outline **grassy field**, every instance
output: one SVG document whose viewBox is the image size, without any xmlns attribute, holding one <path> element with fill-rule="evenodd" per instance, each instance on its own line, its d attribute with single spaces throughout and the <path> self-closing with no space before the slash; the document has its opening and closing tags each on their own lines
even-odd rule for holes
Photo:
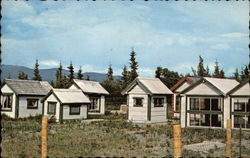
<svg viewBox="0 0 250 158">
<path fill-rule="evenodd" d="M 171 124 L 147 126 L 142 127 L 126 122 L 124 115 L 109 115 L 107 116 L 99 116 L 105 120 L 102 121 L 87 123 L 81 120 L 69 121 L 62 123 L 64 124 L 49 123 L 48 138 L 48 157 L 71 157 L 88 156 L 95 157 L 99 156 L 106 157 L 134 157 L 168 157 L 172 156 L 172 128 Z M 40 142 L 41 120 L 38 118 L 32 118 L 28 119 L 15 120 L 5 119 L 2 120 L 2 157 L 40 157 Z M 205 140 L 217 141 L 225 143 L 225 130 L 199 129 L 183 129 L 182 134 L 183 145 L 201 142 Z M 222 157 L 225 153 L 225 149 L 218 149 L 216 148 L 207 154 L 184 150 L 183 157 L 199 157 L 203 156 L 218 157 Z M 242 138 L 242 157 L 250 157 L 250 131 L 244 131 Z M 234 156 L 238 156 L 238 136 L 239 131 L 233 131 L 233 145 L 232 150 Z"/>
</svg>

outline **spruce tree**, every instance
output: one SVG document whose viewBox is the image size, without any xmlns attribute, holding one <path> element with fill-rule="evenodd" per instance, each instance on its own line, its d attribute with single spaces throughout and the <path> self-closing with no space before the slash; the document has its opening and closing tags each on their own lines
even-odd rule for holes
<svg viewBox="0 0 250 158">
<path fill-rule="evenodd" d="M 240 78 L 238 68 L 236 68 L 236 70 L 234 74 L 234 77 L 233 78 L 238 81 L 240 81 Z"/>
<path fill-rule="evenodd" d="M 131 69 L 129 74 L 130 82 L 133 81 L 137 76 L 138 78 L 137 68 L 138 70 L 138 62 L 136 60 L 136 53 L 132 48 L 132 52 L 130 54 L 130 69 Z"/>
<path fill-rule="evenodd" d="M 225 78 L 225 73 L 223 69 L 220 70 L 220 74 L 219 78 Z"/>
<path fill-rule="evenodd" d="M 221 77 L 219 65 L 218 61 L 216 59 L 215 63 L 215 67 L 213 75 L 213 77 L 218 78 L 220 78 Z"/>
<path fill-rule="evenodd" d="M 210 72 L 208 71 L 210 71 L 208 66 L 207 64 L 206 71 L 205 77 L 206 75 L 206 77 L 210 77 Z"/>
<path fill-rule="evenodd" d="M 113 81 L 113 70 L 110 63 L 108 70 L 107 77 L 108 80 Z"/>
<path fill-rule="evenodd" d="M 122 89 L 126 88 L 128 84 L 129 80 L 129 73 L 127 69 L 127 67 L 128 66 L 124 65 L 121 79 L 122 83 Z"/>
<path fill-rule="evenodd" d="M 88 74 L 86 80 L 90 80 L 90 76 Z"/>
<path fill-rule="evenodd" d="M 61 63 L 60 63 L 59 67 L 56 72 L 56 80 L 55 87 L 58 88 L 62 88 L 63 86 L 62 80 L 63 76 L 62 71 L 63 69 Z"/>
<path fill-rule="evenodd" d="M 79 68 L 77 75 L 77 79 L 78 79 L 82 80 L 83 78 L 82 68 L 80 66 L 80 70 Z"/>
<path fill-rule="evenodd" d="M 199 63 L 197 69 L 197 75 L 202 77 L 205 76 L 206 72 L 205 68 L 204 67 L 204 60 L 200 55 L 199 58 Z"/>
<path fill-rule="evenodd" d="M 70 66 L 66 67 L 69 69 L 69 76 L 68 74 L 69 83 L 73 83 L 74 75 L 74 68 L 72 64 L 72 62 L 70 62 Z"/>
<path fill-rule="evenodd" d="M 38 60 L 36 60 L 36 63 L 34 69 L 34 74 L 33 72 L 34 76 L 32 79 L 35 80 L 41 81 L 42 79 L 42 78 L 39 72 L 39 67 Z"/>
<path fill-rule="evenodd" d="M 21 71 L 20 73 L 19 71 L 18 79 L 25 80 L 29 79 L 28 78 L 28 75 Z"/>
</svg>

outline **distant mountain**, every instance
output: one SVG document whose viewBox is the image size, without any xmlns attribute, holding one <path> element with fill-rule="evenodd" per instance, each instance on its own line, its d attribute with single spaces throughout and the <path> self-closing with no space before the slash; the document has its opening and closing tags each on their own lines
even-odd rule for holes
<svg viewBox="0 0 250 158">
<path fill-rule="evenodd" d="M 33 69 L 24 66 L 10 65 L 1 65 L 1 69 L 2 71 L 1 76 L 1 80 L 3 80 L 9 77 L 15 79 L 19 78 L 18 77 L 19 72 L 23 71 L 25 73 L 28 75 L 29 79 L 33 78 Z M 49 82 L 56 79 L 55 75 L 56 73 L 57 68 L 53 68 L 49 69 L 40 69 L 40 73 L 42 77 L 42 80 L 46 81 L 50 81 Z M 90 80 L 101 82 L 106 79 L 106 74 L 104 73 L 88 72 L 84 72 L 83 74 L 85 79 L 86 79 L 88 75 L 90 78 Z M 63 73 L 67 75 L 70 73 L 67 70 L 63 69 Z M 114 76 L 115 79 L 119 79 L 122 77 L 120 76 Z M 77 76 L 76 74 L 75 72 L 75 76 Z"/>
</svg>

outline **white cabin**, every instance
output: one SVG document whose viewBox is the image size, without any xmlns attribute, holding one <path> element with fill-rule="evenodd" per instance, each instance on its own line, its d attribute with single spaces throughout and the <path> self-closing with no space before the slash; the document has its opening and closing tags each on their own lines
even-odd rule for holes
<svg viewBox="0 0 250 158">
<path fill-rule="evenodd" d="M 79 89 L 89 98 L 90 102 L 89 106 L 88 107 L 88 114 L 91 115 L 101 114 L 105 114 L 105 96 L 109 95 L 109 93 L 101 86 L 99 82 L 93 81 L 83 80 L 75 79 L 74 78 L 73 83 L 69 88 L 70 89 Z"/>
<path fill-rule="evenodd" d="M 48 82 L 44 81 L 22 80 L 10 79 L 6 79 L 3 84 L 1 88 L 1 114 L 5 114 L 10 117 L 13 118 L 23 118 L 31 116 L 40 115 L 42 114 L 43 109 L 41 101 L 42 99 L 52 88 Z"/>
<path fill-rule="evenodd" d="M 127 95 L 127 110 L 128 120 L 137 123 L 155 123 L 166 122 L 167 120 L 167 95 L 169 95 L 174 94 L 157 78 L 141 78 L 137 77 L 133 82 L 129 84 L 127 88 L 122 91 L 122 95 Z"/>
<path fill-rule="evenodd" d="M 88 112 L 87 108 L 90 103 L 90 101 L 87 96 L 84 95 L 81 90 L 75 89 L 52 89 L 45 97 L 42 101 L 44 106 L 43 115 L 51 117 L 52 117 L 53 115 L 57 122 L 62 122 L 63 120 L 78 119 L 86 119 L 88 114 Z"/>
<path fill-rule="evenodd" d="M 249 105 L 248 98 L 249 100 L 249 91 L 247 93 L 247 88 L 249 89 L 249 83 L 242 86 L 236 80 L 232 79 L 221 79 L 217 78 L 203 77 L 198 81 L 182 91 L 179 96 L 181 97 L 181 112 L 180 121 L 182 127 L 195 127 L 218 128 L 226 128 L 226 122 L 228 119 L 232 119 L 233 115 L 238 113 L 232 111 L 232 104 L 236 103 L 238 108 L 238 104 L 244 103 L 244 110 L 246 110 Z M 246 114 L 242 117 L 246 120 L 249 115 L 249 112 L 245 111 L 239 115 Z M 247 126 L 247 121 L 245 121 L 245 126 Z M 239 93 L 242 95 L 235 95 Z M 233 89 L 236 88 L 236 90 Z"/>
</svg>

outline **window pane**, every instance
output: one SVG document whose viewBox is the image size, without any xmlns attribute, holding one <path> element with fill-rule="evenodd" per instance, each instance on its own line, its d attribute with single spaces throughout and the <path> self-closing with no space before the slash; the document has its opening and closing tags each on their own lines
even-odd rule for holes
<svg viewBox="0 0 250 158">
<path fill-rule="evenodd" d="M 55 114 L 56 108 L 56 103 L 49 103 L 49 111 L 47 112 L 54 114 Z"/>
<path fill-rule="evenodd" d="M 211 109 L 215 111 L 220 111 L 221 109 L 220 102 L 219 104 L 219 99 L 211 99 Z"/>
<path fill-rule="evenodd" d="M 143 99 L 141 98 L 136 98 L 132 99 L 134 100 L 134 106 L 137 107 L 142 107 L 143 105 Z"/>
<path fill-rule="evenodd" d="M 212 115 L 211 116 L 211 126 L 214 127 L 221 127 L 221 125 L 222 115 L 214 114 Z"/>
<path fill-rule="evenodd" d="M 36 108 L 38 103 L 38 100 L 33 100 L 29 99 L 28 98 L 27 103 L 28 108 Z"/>
<path fill-rule="evenodd" d="M 201 126 L 210 126 L 210 114 L 201 114 Z"/>
<path fill-rule="evenodd" d="M 12 95 L 1 95 L 1 103 L 2 109 L 11 109 L 12 101 Z"/>
<path fill-rule="evenodd" d="M 210 98 L 201 98 L 200 101 L 200 110 L 210 110 Z"/>
<path fill-rule="evenodd" d="M 176 97 L 176 110 L 174 111 L 180 112 L 180 104 L 181 102 L 180 101 L 181 97 Z"/>
<path fill-rule="evenodd" d="M 244 113 L 245 109 L 245 102 L 234 102 L 234 111 L 243 111 Z"/>
<path fill-rule="evenodd" d="M 163 105 L 164 99 L 162 98 L 154 98 L 154 107 L 163 107 Z"/>
<path fill-rule="evenodd" d="M 250 116 L 248 116 L 246 122 L 246 128 L 250 128 Z"/>
<path fill-rule="evenodd" d="M 199 110 L 199 98 L 190 98 L 190 110 Z"/>
<path fill-rule="evenodd" d="M 80 114 L 80 106 L 71 106 L 70 109 L 71 114 Z"/>
<path fill-rule="evenodd" d="M 199 126 L 200 116 L 200 114 L 190 114 L 190 125 L 193 126 Z"/>
<path fill-rule="evenodd" d="M 234 118 L 234 128 L 240 128 L 240 126 L 241 124 L 243 129 L 245 125 L 245 121 L 243 117 L 241 116 L 235 115 Z"/>
</svg>

